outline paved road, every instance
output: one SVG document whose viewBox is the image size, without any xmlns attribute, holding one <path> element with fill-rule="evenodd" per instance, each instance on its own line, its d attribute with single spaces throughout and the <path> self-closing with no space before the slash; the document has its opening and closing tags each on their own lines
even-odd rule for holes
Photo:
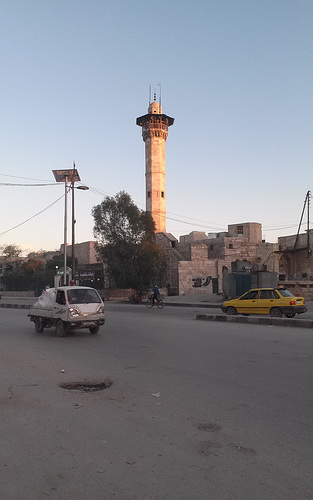
<svg viewBox="0 0 313 500">
<path fill-rule="evenodd" d="M 0 497 L 10 500 L 59 499 L 194 499 L 313 499 L 312 464 L 313 404 L 312 361 L 313 334 L 311 330 L 249 325 L 222 324 L 194 321 L 198 308 L 166 308 L 161 311 L 133 305 L 107 304 L 107 323 L 99 335 L 92 336 L 86 331 L 63 338 L 55 337 L 51 329 L 38 336 L 23 310 L 0 309 L 1 373 L 1 470 Z M 114 384 L 103 391 L 87 393 L 59 388 L 59 384 L 105 380 L 108 376 Z"/>
</svg>

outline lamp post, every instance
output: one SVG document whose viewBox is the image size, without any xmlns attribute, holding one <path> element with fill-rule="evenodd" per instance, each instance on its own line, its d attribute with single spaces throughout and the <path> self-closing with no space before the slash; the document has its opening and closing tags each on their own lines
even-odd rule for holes
<svg viewBox="0 0 313 500">
<path fill-rule="evenodd" d="M 74 193 L 75 189 L 84 190 L 89 190 L 89 187 L 83 185 L 75 187 L 75 172 L 79 173 L 77 171 L 75 168 L 75 162 L 73 163 L 72 178 L 71 184 L 72 194 L 72 280 L 75 280 L 76 268 L 76 264 L 75 259 L 76 261 L 75 242 L 75 226 L 76 222 L 75 215 L 75 204 L 74 197 L 75 199 Z"/>
<path fill-rule="evenodd" d="M 64 221 L 64 264 L 63 285 L 67 285 L 67 202 L 68 182 L 71 181 L 72 195 L 72 260 L 74 263 L 74 268 L 72 269 L 72 273 L 74 276 L 75 268 L 75 233 L 74 226 L 75 222 L 74 209 L 74 196 L 75 182 L 80 181 L 80 177 L 76 168 L 75 167 L 75 161 L 73 164 L 73 169 L 61 170 L 53 170 L 53 172 L 56 182 L 64 182 L 65 186 L 65 198 Z M 78 187 L 85 190 L 90 188 L 84 186 Z"/>
</svg>

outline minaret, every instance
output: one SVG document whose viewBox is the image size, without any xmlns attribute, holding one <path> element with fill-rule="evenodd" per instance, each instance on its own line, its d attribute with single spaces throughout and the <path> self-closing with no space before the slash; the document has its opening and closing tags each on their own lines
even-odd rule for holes
<svg viewBox="0 0 313 500">
<path fill-rule="evenodd" d="M 145 143 L 145 165 L 146 187 L 146 211 L 150 211 L 153 217 L 156 228 L 156 232 L 166 232 L 166 206 L 165 183 L 165 144 L 168 134 L 168 127 L 174 123 L 174 119 L 162 113 L 161 105 L 156 100 L 156 94 L 154 94 L 154 101 L 149 103 L 148 114 L 137 118 L 136 124 L 142 127 L 142 136 Z"/>
</svg>

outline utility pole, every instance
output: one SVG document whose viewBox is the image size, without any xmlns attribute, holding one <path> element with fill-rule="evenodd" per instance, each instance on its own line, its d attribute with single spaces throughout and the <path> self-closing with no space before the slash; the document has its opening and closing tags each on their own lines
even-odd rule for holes
<svg viewBox="0 0 313 500">
<path fill-rule="evenodd" d="M 307 257 L 309 258 L 311 254 L 310 245 L 310 207 L 311 191 L 307 191 L 303 208 L 297 233 L 294 246 L 294 251 L 296 248 L 302 223 L 303 217 L 305 210 L 305 209 L 307 205 Z"/>
<path fill-rule="evenodd" d="M 65 199 L 64 220 L 64 266 L 63 281 L 63 285 L 66 286 L 67 284 L 67 191 L 68 187 L 67 186 L 68 177 L 69 176 L 65 175 L 64 184 L 65 182 Z"/>
<path fill-rule="evenodd" d="M 310 218 L 309 214 L 310 208 L 310 203 L 311 193 L 309 190 L 307 193 L 307 257 L 310 258 L 311 251 L 310 250 Z"/>
<path fill-rule="evenodd" d="M 75 225 L 76 221 L 75 218 L 75 211 L 74 194 L 75 188 L 74 190 L 75 176 L 75 172 L 77 172 L 75 169 L 75 162 L 73 162 L 72 181 L 72 186 L 71 184 L 72 190 L 72 280 L 76 281 L 75 280 L 76 269 L 75 266 Z"/>
<path fill-rule="evenodd" d="M 73 169 L 59 170 L 53 170 L 53 172 L 56 182 L 64 182 L 65 186 L 65 198 L 64 221 L 64 265 L 63 284 L 66 285 L 67 283 L 67 195 L 68 189 L 72 188 L 72 278 L 75 279 L 75 218 L 74 207 L 75 209 L 74 200 L 74 196 L 75 182 L 80 180 L 80 178 L 74 162 L 73 165 Z M 78 186 L 77 189 L 86 190 L 90 189 L 86 186 Z M 70 180 L 70 188 L 68 188 L 68 180 Z"/>
</svg>

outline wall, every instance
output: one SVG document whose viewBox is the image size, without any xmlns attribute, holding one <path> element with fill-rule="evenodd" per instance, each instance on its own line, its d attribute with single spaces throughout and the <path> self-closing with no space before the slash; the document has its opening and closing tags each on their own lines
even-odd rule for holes
<svg viewBox="0 0 313 500">
<path fill-rule="evenodd" d="M 198 262 L 200 261 L 182 261 L 178 262 L 179 290 L 179 295 L 190 294 L 197 294 L 212 293 L 212 278 L 217 278 L 217 260 L 210 260 L 206 259 L 206 261 Z"/>
<path fill-rule="evenodd" d="M 208 283 L 208 277 L 218 280 L 218 294 L 223 292 L 222 286 L 223 268 L 225 267 L 231 272 L 231 262 L 247 260 L 258 270 L 262 270 L 265 263 L 269 271 L 279 272 L 279 254 L 274 252 L 279 248 L 277 244 L 262 242 L 261 237 L 262 228 L 260 223 L 246 223 L 229 226 L 232 236 L 228 233 L 218 233 L 217 237 L 198 240 L 194 238 L 201 232 L 194 232 L 180 239 L 179 243 L 166 239 L 166 234 L 158 241 L 168 256 L 168 262 L 167 279 L 169 283 L 175 283 L 174 287 L 180 295 L 188 293 L 203 293 L 204 289 L 212 292 L 212 280 Z M 243 226 L 244 234 L 236 236 L 238 226 Z M 194 286 L 196 282 L 200 286 Z"/>
<path fill-rule="evenodd" d="M 81 243 L 75 243 L 75 256 L 79 264 L 93 264 L 98 263 L 96 249 L 96 241 L 89 241 Z M 67 251 L 67 255 L 70 256 L 72 255 L 72 246 L 68 244 Z M 61 245 L 61 251 L 63 252 L 64 245 Z"/>
<path fill-rule="evenodd" d="M 228 225 L 228 235 L 234 237 L 240 237 L 247 238 L 250 243 L 257 244 L 262 242 L 262 225 L 259 223 L 243 223 L 237 224 Z M 242 234 L 237 230 L 242 227 Z"/>
</svg>

